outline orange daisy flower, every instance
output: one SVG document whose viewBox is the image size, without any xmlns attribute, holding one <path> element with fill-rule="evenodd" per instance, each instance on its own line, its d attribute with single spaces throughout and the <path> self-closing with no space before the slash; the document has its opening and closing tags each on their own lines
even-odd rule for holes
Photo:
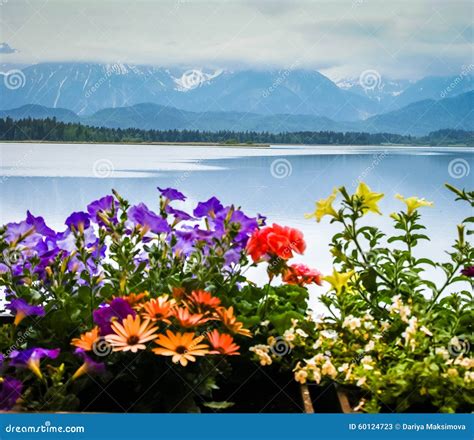
<svg viewBox="0 0 474 440">
<path fill-rule="evenodd" d="M 202 314 L 194 314 L 190 313 L 188 309 L 183 307 L 178 307 L 173 310 L 173 315 L 181 326 L 186 328 L 189 327 L 193 327 L 201 325 L 210 320 L 208 318 L 204 318 Z"/>
<path fill-rule="evenodd" d="M 139 350 L 146 349 L 145 343 L 156 338 L 156 334 L 157 328 L 152 325 L 148 319 L 146 319 L 142 322 L 139 315 L 135 316 L 129 315 L 121 323 L 117 320 L 112 322 L 111 326 L 114 333 L 105 336 L 106 341 L 113 347 L 113 351 L 130 351 L 135 353 Z"/>
<path fill-rule="evenodd" d="M 219 306 L 221 302 L 219 298 L 212 296 L 212 294 L 206 291 L 202 290 L 196 290 L 198 291 L 193 291 L 189 298 L 198 308 L 200 310 L 205 311 L 211 309 L 215 309 Z"/>
<path fill-rule="evenodd" d="M 234 343 L 234 340 L 232 336 L 227 334 L 220 334 L 215 328 L 212 332 L 207 334 L 207 337 L 213 349 L 210 353 L 213 354 L 236 355 L 240 354 L 238 351 L 240 347 Z"/>
<path fill-rule="evenodd" d="M 234 314 L 233 308 L 232 306 L 227 309 L 223 307 L 218 308 L 217 312 L 219 317 L 223 323 L 225 327 L 234 333 L 240 334 L 247 337 L 251 337 L 252 336 L 251 332 L 243 327 L 243 323 L 238 321 Z"/>
<path fill-rule="evenodd" d="M 186 290 L 184 288 L 180 287 L 173 287 L 172 290 L 172 294 L 174 299 L 178 300 L 182 299 L 185 295 L 186 294 Z"/>
<path fill-rule="evenodd" d="M 151 299 L 142 305 L 141 314 L 152 321 L 157 321 L 161 320 L 169 324 L 170 322 L 168 318 L 173 314 L 174 301 L 168 301 L 168 295 L 165 295 L 158 298 Z"/>
<path fill-rule="evenodd" d="M 168 329 L 165 335 L 161 333 L 155 341 L 155 343 L 161 347 L 152 349 L 153 352 L 158 355 L 171 356 L 174 363 L 179 363 L 184 367 L 190 362 L 196 362 L 196 356 L 203 356 L 209 353 L 209 347 L 205 344 L 200 344 L 204 337 L 203 336 L 195 337 L 195 333 L 191 332 L 187 333 L 177 333 L 175 334 Z"/>
<path fill-rule="evenodd" d="M 144 291 L 144 292 L 138 294 L 132 293 L 128 295 L 119 297 L 124 300 L 128 302 L 128 303 L 131 307 L 135 307 L 141 305 L 139 304 L 145 297 L 149 296 L 149 292 L 148 291 Z"/>
<path fill-rule="evenodd" d="M 90 351 L 94 348 L 94 344 L 99 340 L 99 328 L 96 326 L 90 331 L 83 334 L 78 338 L 72 338 L 71 345 L 81 348 L 86 351 Z"/>
</svg>

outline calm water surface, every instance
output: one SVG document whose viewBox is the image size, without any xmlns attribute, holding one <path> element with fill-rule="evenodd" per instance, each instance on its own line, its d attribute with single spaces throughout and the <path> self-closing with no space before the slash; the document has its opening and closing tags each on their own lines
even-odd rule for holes
<svg viewBox="0 0 474 440">
<path fill-rule="evenodd" d="M 474 181 L 473 154 L 469 148 L 274 146 L 270 148 L 237 148 L 136 145 L 24 144 L 0 144 L 0 223 L 23 219 L 28 208 L 36 215 L 43 215 L 50 226 L 61 229 L 69 212 L 83 209 L 92 200 L 108 193 L 113 187 L 133 203 L 143 201 L 151 207 L 157 207 L 157 187 L 176 186 L 187 195 L 188 199 L 182 206 L 191 210 L 200 201 L 215 195 L 225 203 L 239 205 L 249 214 L 261 213 L 267 216 L 269 221 L 293 226 L 302 229 L 309 247 L 306 254 L 298 259 L 327 272 L 332 268 L 327 244 L 337 228 L 325 221 L 318 224 L 304 219 L 304 214 L 313 211 L 315 200 L 327 196 L 335 186 L 345 185 L 350 190 L 354 190 L 358 179 L 365 180 L 373 190 L 385 193 L 381 206 L 383 217 L 372 214 L 366 215 L 367 223 L 384 226 L 391 222 L 387 215 L 403 206 L 393 196 L 398 193 L 407 196 L 416 195 L 434 201 L 435 207 L 422 209 L 423 218 L 433 240 L 422 249 L 432 257 L 441 257 L 456 236 L 456 224 L 471 213 L 466 205 L 455 202 L 448 191 L 442 187 L 444 183 L 472 189 Z M 253 273 L 252 278 L 262 281 L 263 273 Z"/>
</svg>

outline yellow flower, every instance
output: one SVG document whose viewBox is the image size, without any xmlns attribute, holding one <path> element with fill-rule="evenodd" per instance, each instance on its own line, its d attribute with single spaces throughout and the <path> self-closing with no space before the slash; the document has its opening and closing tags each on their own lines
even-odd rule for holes
<svg viewBox="0 0 474 440">
<path fill-rule="evenodd" d="M 355 195 L 362 199 L 362 209 L 364 214 L 368 211 L 374 212 L 380 214 L 381 214 L 377 204 L 383 197 L 384 195 L 383 193 L 379 193 L 373 192 L 371 190 L 364 182 L 360 182 L 357 188 Z"/>
<path fill-rule="evenodd" d="M 354 270 L 345 273 L 341 273 L 337 272 L 334 268 L 332 275 L 325 276 L 323 279 L 331 284 L 331 285 L 336 291 L 339 294 L 342 290 L 347 284 L 349 280 L 354 274 Z"/>
<path fill-rule="evenodd" d="M 316 204 L 316 209 L 313 213 L 309 214 L 305 214 L 305 218 L 309 219 L 310 218 L 315 217 L 317 222 L 320 222 L 322 218 L 326 215 L 331 215 L 329 216 L 337 217 L 337 213 L 333 207 L 332 204 L 336 198 L 337 194 L 337 189 L 334 189 L 330 196 L 328 198 L 319 200 Z"/>
<path fill-rule="evenodd" d="M 429 206 L 429 207 L 433 206 L 433 202 L 430 202 L 421 197 L 421 199 L 414 196 L 412 197 L 404 198 L 402 195 L 398 194 L 395 197 L 403 202 L 407 205 L 407 214 L 410 215 L 416 210 L 420 207 L 422 207 Z"/>
</svg>

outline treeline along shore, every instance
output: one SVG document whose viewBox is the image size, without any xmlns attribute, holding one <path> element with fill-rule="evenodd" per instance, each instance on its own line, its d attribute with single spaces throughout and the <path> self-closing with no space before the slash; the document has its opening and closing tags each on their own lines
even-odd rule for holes
<svg viewBox="0 0 474 440">
<path fill-rule="evenodd" d="M 59 122 L 55 118 L 41 119 L 33 119 L 29 118 L 17 120 L 8 117 L 0 120 L 0 141 L 16 141 L 57 142 L 126 143 L 180 143 L 237 145 L 244 144 L 252 145 L 259 144 L 307 144 L 330 145 L 381 145 L 385 144 L 410 145 L 431 145 L 435 146 L 460 145 L 474 146 L 474 132 L 450 129 L 439 130 L 422 137 L 385 133 L 345 132 L 322 131 L 286 132 L 277 133 L 248 131 L 231 131 L 167 130 L 144 130 L 132 128 L 120 129 L 89 126 L 76 123 L 69 123 Z"/>
</svg>

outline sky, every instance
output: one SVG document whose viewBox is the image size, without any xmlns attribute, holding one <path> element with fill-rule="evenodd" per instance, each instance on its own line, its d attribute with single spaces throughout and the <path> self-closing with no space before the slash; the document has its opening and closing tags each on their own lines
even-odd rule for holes
<svg viewBox="0 0 474 440">
<path fill-rule="evenodd" d="M 455 75 L 473 63 L 474 2 L 461 0 L 410 0 L 398 1 L 376 0 L 334 0 L 330 1 L 266 0 L 205 1 L 195 0 L 0 0 L 0 63 L 31 64 L 50 61 L 82 61 L 179 66 L 187 68 L 224 68 L 236 70 L 246 68 L 316 69 L 333 79 L 358 77 L 361 72 L 371 69 L 393 79 L 416 79 L 429 75 Z"/>
</svg>

